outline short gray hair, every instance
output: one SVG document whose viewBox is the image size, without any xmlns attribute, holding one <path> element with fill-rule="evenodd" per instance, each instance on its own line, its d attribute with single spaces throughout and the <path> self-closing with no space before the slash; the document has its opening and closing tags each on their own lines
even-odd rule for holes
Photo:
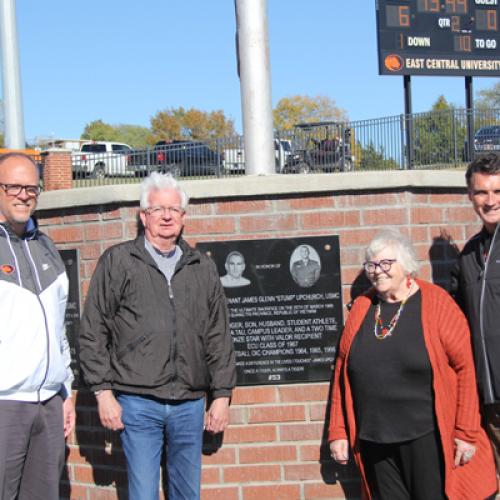
<svg viewBox="0 0 500 500">
<path fill-rule="evenodd" d="M 181 207 L 186 210 L 189 200 L 187 193 L 182 189 L 177 181 L 170 173 L 164 174 L 154 172 L 142 182 L 141 187 L 140 206 L 141 210 L 146 210 L 149 206 L 149 197 L 150 193 L 157 190 L 159 191 L 167 189 L 171 189 L 177 191 L 181 199 Z"/>
<path fill-rule="evenodd" d="M 395 250 L 397 259 L 406 272 L 414 276 L 417 274 L 419 267 L 414 247 L 408 238 L 395 229 L 390 228 L 382 231 L 375 236 L 371 241 L 365 251 L 365 259 L 368 261 L 373 259 L 373 257 L 386 248 L 390 247 Z"/>
</svg>

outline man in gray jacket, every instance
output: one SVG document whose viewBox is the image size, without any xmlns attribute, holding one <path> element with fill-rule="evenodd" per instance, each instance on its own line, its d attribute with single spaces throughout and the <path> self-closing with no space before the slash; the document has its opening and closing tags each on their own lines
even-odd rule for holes
<svg viewBox="0 0 500 500">
<path fill-rule="evenodd" d="M 228 326 L 228 316 L 224 293 L 215 265 L 210 259 L 191 248 L 181 237 L 188 198 L 171 176 L 154 173 L 143 182 L 140 204 L 140 217 L 145 233 L 134 240 L 113 246 L 102 255 L 92 278 L 81 323 L 80 340 L 80 360 L 84 378 L 96 396 L 101 423 L 106 428 L 120 431 L 127 464 L 130 500 L 149 500 L 158 497 L 160 464 L 162 453 L 167 452 L 168 499 L 198 499 L 200 494 L 201 456 L 203 428 L 212 433 L 223 432 L 229 421 L 229 401 L 235 382 L 235 358 Z M 205 415 L 205 396 L 211 401 Z"/>
<path fill-rule="evenodd" d="M 65 453 L 64 438 L 70 434 L 74 426 L 75 416 L 71 395 L 72 373 L 70 367 L 70 354 L 64 327 L 68 282 L 63 263 L 52 241 L 39 230 L 32 216 L 40 192 L 37 166 L 29 156 L 19 153 L 0 155 L 0 442 L 0 499 L 5 500 L 55 500 L 59 498 L 59 480 L 64 463 Z"/>
<path fill-rule="evenodd" d="M 482 416 L 494 450 L 497 463 L 497 472 L 500 471 L 500 287 L 500 157 L 494 152 L 474 160 L 465 172 L 469 196 L 475 211 L 483 223 L 483 229 L 468 241 L 460 255 L 457 265 L 452 274 L 451 292 L 463 310 L 468 319 L 472 334 Z"/>
</svg>

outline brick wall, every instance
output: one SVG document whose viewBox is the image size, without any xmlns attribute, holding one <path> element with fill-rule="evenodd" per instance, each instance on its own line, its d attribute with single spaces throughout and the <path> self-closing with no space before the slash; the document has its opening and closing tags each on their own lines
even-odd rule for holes
<svg viewBox="0 0 500 500">
<path fill-rule="evenodd" d="M 259 195 L 233 198 L 196 198 L 189 209 L 185 235 L 188 242 L 240 239 L 290 237 L 338 234 L 340 238 L 344 304 L 351 299 L 352 286 L 357 280 L 364 247 L 377 230 L 389 225 L 398 227 L 412 238 L 422 262 L 421 276 L 444 285 L 457 250 L 479 227 L 463 188 L 400 188 L 292 194 Z M 355 468 L 337 466 L 331 461 L 324 438 L 326 430 L 325 419 L 330 383 L 324 383 L 242 387 L 235 391 L 231 412 L 231 423 L 223 438 L 223 447 L 213 439 L 207 441 L 203 462 L 202 499 L 236 500 L 356 498 L 359 491 Z M 63 487 L 64 497 L 74 499 L 125 499 L 126 477 L 118 436 L 99 427 L 93 396 L 82 389 L 77 395 L 77 429 L 68 444 L 68 458 Z M 45 210 L 39 213 L 39 220 L 45 231 L 63 248 L 79 248 L 81 252 L 81 271 L 82 289 L 85 294 L 98 257 L 109 246 L 136 235 L 136 203 L 124 203 Z"/>
</svg>

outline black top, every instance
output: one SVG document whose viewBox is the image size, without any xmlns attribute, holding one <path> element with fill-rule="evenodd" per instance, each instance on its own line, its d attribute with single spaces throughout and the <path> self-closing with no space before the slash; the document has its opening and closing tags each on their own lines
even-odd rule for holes
<svg viewBox="0 0 500 500">
<path fill-rule="evenodd" d="M 419 290 L 406 303 L 392 335 L 382 340 L 377 339 L 374 334 L 375 312 L 376 305 L 380 299 L 374 297 L 373 302 L 352 344 L 349 356 L 348 371 L 354 402 L 359 439 L 382 443 L 394 443 L 418 438 L 435 429 L 433 403 L 432 380 L 432 371 L 424 340 L 421 319 L 421 294 Z M 400 303 L 386 303 L 381 301 L 381 315 L 383 324 L 387 325 L 399 309 Z"/>
</svg>

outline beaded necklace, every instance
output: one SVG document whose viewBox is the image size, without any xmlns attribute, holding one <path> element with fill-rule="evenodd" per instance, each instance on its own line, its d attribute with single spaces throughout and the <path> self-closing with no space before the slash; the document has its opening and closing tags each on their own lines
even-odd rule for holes
<svg viewBox="0 0 500 500">
<path fill-rule="evenodd" d="M 413 281 L 409 288 L 408 293 L 406 297 L 401 303 L 396 313 L 387 325 L 383 325 L 381 314 L 381 300 L 379 300 L 375 310 L 375 316 L 374 333 L 375 337 L 379 340 L 383 340 L 387 337 L 391 336 L 394 330 L 402 312 L 406 303 L 410 296 L 413 288 Z"/>
</svg>

